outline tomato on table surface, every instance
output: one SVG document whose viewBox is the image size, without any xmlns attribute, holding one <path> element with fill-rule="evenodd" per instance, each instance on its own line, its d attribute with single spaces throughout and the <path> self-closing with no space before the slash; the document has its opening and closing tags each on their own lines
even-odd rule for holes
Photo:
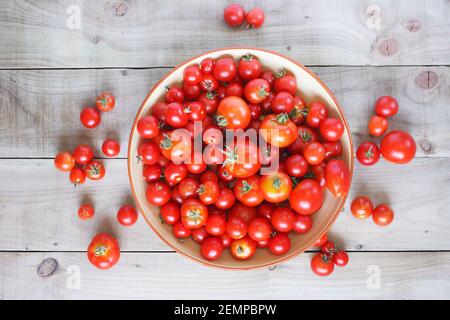
<svg viewBox="0 0 450 320">
<path fill-rule="evenodd" d="M 73 156 L 77 164 L 83 165 L 88 163 L 93 159 L 94 155 L 94 153 L 91 147 L 87 145 L 83 144 L 79 145 L 74 149 Z"/>
<path fill-rule="evenodd" d="M 372 218 L 375 223 L 380 226 L 386 226 L 392 223 L 392 222 L 394 218 L 394 213 L 392 209 L 386 204 L 381 204 L 376 207 L 375 208 L 372 213 Z"/>
<path fill-rule="evenodd" d="M 316 254 L 315 254 L 311 261 L 311 268 L 314 273 L 319 276 L 327 276 L 331 274 L 334 270 L 334 264 L 333 260 L 328 254 L 324 253 L 318 253 Z"/>
<path fill-rule="evenodd" d="M 61 152 L 56 155 L 56 156 L 54 160 L 54 164 L 57 169 L 64 172 L 67 172 L 72 170 L 76 164 L 74 156 L 69 152 Z"/>
<path fill-rule="evenodd" d="M 95 236 L 92 240 L 87 250 L 88 259 L 94 266 L 100 269 L 105 270 L 110 268 L 114 266 L 118 261 L 120 257 L 120 248 L 118 243 L 116 239 L 110 235 L 106 233 L 102 233 Z"/>
<path fill-rule="evenodd" d="M 75 186 L 83 184 L 86 180 L 86 174 L 82 168 L 79 167 L 75 167 L 71 170 L 69 178 L 70 180 Z"/>
<path fill-rule="evenodd" d="M 218 126 L 228 129 L 243 129 L 247 128 L 250 122 L 251 118 L 251 113 L 249 108 L 246 102 L 242 98 L 234 96 L 229 96 L 220 101 L 217 111 L 217 115 L 216 119 Z"/>
<path fill-rule="evenodd" d="M 108 139 L 104 141 L 102 145 L 102 151 L 105 156 L 110 157 L 116 157 L 120 152 L 120 145 L 116 140 L 112 139 Z"/>
<path fill-rule="evenodd" d="M 298 130 L 295 124 L 291 121 L 286 113 L 281 113 L 277 115 L 271 114 L 264 117 L 260 126 L 260 133 L 264 140 L 274 147 L 283 148 L 288 146 L 296 140 L 298 136 Z"/>
<path fill-rule="evenodd" d="M 260 188 L 262 193 L 265 200 L 272 203 L 278 203 L 284 201 L 288 199 L 291 193 L 292 189 L 292 180 L 285 172 L 279 171 L 273 174 L 261 176 L 259 180 Z"/>
<path fill-rule="evenodd" d="M 245 17 L 248 25 L 252 28 L 258 28 L 264 23 L 265 17 L 264 11 L 260 8 L 254 8 L 247 12 Z"/>
<path fill-rule="evenodd" d="M 231 242 L 230 249 L 231 254 L 235 259 L 240 260 L 247 260 L 251 258 L 256 252 L 256 246 L 257 248 L 256 242 L 249 237 L 250 236 L 246 236 L 240 239 L 236 239 Z"/>
<path fill-rule="evenodd" d="M 397 114 L 399 107 L 398 103 L 395 98 L 394 98 L 390 96 L 383 96 L 379 98 L 378 99 L 375 104 L 375 111 L 377 115 L 384 117 L 391 117 Z"/>
<path fill-rule="evenodd" d="M 351 206 L 350 208 L 352 213 L 354 217 L 361 219 L 365 219 L 371 216 L 373 212 L 373 208 L 374 208 L 372 201 L 368 197 L 364 196 L 358 196 L 351 202 Z"/>
<path fill-rule="evenodd" d="M 378 147 L 375 143 L 371 142 L 363 142 L 358 148 L 356 154 L 357 160 L 362 164 L 368 166 L 373 165 L 379 161 L 380 157 L 380 151 Z"/>
<path fill-rule="evenodd" d="M 334 253 L 333 257 L 333 261 L 336 266 L 343 267 L 347 265 L 349 261 L 349 257 L 346 251 L 342 250 L 338 250 L 338 251 Z"/>
<path fill-rule="evenodd" d="M 97 109 L 89 107 L 86 107 L 81 111 L 80 116 L 80 120 L 83 125 L 84 126 L 91 129 L 96 127 L 100 124 L 101 120 L 101 116 L 99 111 Z"/>
<path fill-rule="evenodd" d="M 99 180 L 103 178 L 105 174 L 106 171 L 103 162 L 99 160 L 92 160 L 85 166 L 84 170 L 87 177 L 88 178 L 92 180 Z"/>
<path fill-rule="evenodd" d="M 411 135 L 403 131 L 397 130 L 396 131 L 392 131 L 385 135 L 381 141 L 380 148 L 381 153 L 385 159 L 391 162 L 399 164 L 404 164 L 410 162 L 414 157 L 416 153 L 416 144 L 414 140 Z"/>
<path fill-rule="evenodd" d="M 388 129 L 388 120 L 382 116 L 374 115 L 369 119 L 368 125 L 368 129 L 370 134 L 377 137 L 383 135 Z"/>
<path fill-rule="evenodd" d="M 124 205 L 118 210 L 117 215 L 117 219 L 119 223 L 125 226 L 131 226 L 135 224 L 138 218 L 138 214 L 136 209 L 131 205 Z"/>
<path fill-rule="evenodd" d="M 331 159 L 327 164 L 325 170 L 325 176 L 327 188 L 337 197 L 342 197 L 346 196 L 350 188 L 350 173 L 347 166 L 343 160 Z"/>
<path fill-rule="evenodd" d="M 208 210 L 205 204 L 204 204 L 199 200 L 194 198 L 190 198 L 185 200 L 181 207 L 181 220 L 185 227 L 189 229 L 194 229 L 199 228 L 205 225 L 207 221 L 208 217 Z"/>
<path fill-rule="evenodd" d="M 293 210 L 300 214 L 306 215 L 310 215 L 319 210 L 323 203 L 324 198 L 322 189 L 318 182 L 314 180 L 309 179 L 305 179 L 300 182 L 294 189 L 291 194 L 289 198 L 289 202 Z"/>
<path fill-rule="evenodd" d="M 86 220 L 90 219 L 94 216 L 95 212 L 95 211 L 94 207 L 90 204 L 85 204 L 81 205 L 77 212 L 78 216 L 81 220 Z"/>
<path fill-rule="evenodd" d="M 103 92 L 97 97 L 96 102 L 96 106 L 98 110 L 104 112 L 108 112 L 115 108 L 115 98 L 111 93 L 107 92 Z"/>
<path fill-rule="evenodd" d="M 243 7 L 239 4 L 233 3 L 235 4 L 231 4 L 225 8 L 224 13 L 224 19 L 226 23 L 232 27 L 236 27 L 241 25 L 243 22 L 245 18 L 245 11 Z"/>
</svg>

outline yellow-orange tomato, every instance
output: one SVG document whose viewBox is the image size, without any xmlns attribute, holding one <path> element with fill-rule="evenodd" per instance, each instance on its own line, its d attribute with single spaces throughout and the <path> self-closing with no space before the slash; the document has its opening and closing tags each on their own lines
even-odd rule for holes
<svg viewBox="0 0 450 320">
<path fill-rule="evenodd" d="M 296 125 L 291 121 L 286 113 L 276 114 L 278 115 L 273 114 L 267 115 L 262 121 L 260 128 L 260 132 L 262 136 L 270 145 L 281 148 L 287 147 L 295 141 L 298 135 L 298 131 Z"/>
<path fill-rule="evenodd" d="M 290 194 L 292 190 L 292 182 L 289 176 L 285 173 L 281 171 L 268 175 L 265 175 L 261 177 L 259 182 L 261 191 L 263 195 L 265 200 L 269 202 L 276 203 L 281 202 L 288 199 Z"/>
</svg>

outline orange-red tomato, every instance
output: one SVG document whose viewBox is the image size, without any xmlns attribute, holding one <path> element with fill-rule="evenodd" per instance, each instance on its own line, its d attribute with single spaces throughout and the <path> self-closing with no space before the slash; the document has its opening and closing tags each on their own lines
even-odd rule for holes
<svg viewBox="0 0 450 320">
<path fill-rule="evenodd" d="M 318 182 L 314 180 L 309 179 L 305 179 L 298 184 L 292 192 L 289 198 L 289 201 L 292 209 L 296 211 L 297 213 L 305 215 L 310 215 L 317 211 L 322 206 L 324 197 L 322 189 Z"/>
<path fill-rule="evenodd" d="M 268 175 L 265 175 L 260 178 L 259 182 L 261 191 L 263 195 L 265 200 L 272 203 L 276 203 L 281 202 L 288 199 L 291 193 L 292 189 L 292 181 L 288 175 L 281 171 Z"/>
<path fill-rule="evenodd" d="M 88 178 L 92 180 L 99 180 L 103 178 L 105 174 L 105 168 L 103 162 L 102 162 L 98 160 L 93 160 L 88 163 L 84 169 L 85 172 L 87 177 Z"/>
<path fill-rule="evenodd" d="M 234 193 L 237 199 L 243 203 L 248 206 L 256 206 L 263 202 L 264 198 L 262 191 L 261 192 L 259 182 L 260 178 L 255 175 L 247 178 L 238 179 L 234 187 Z"/>
<path fill-rule="evenodd" d="M 261 123 L 260 128 L 260 132 L 263 138 L 271 145 L 281 148 L 287 147 L 291 144 L 297 139 L 298 135 L 298 131 L 296 125 L 291 121 L 286 113 L 281 113 L 276 115 L 272 114 L 266 116 Z"/>
<path fill-rule="evenodd" d="M 368 197 L 364 196 L 358 196 L 352 201 L 351 206 L 351 211 L 353 215 L 357 218 L 361 219 L 365 219 L 371 216 L 373 211 L 373 207 L 374 207 L 372 202 Z"/>
<path fill-rule="evenodd" d="M 398 112 L 399 106 L 397 100 L 390 96 L 383 96 L 377 99 L 375 106 L 375 111 L 377 115 L 384 117 L 389 117 L 393 116 Z"/>
<path fill-rule="evenodd" d="M 254 79 L 248 82 L 245 87 L 244 90 L 245 97 L 250 103 L 254 104 L 258 104 L 265 100 L 270 93 L 271 91 L 270 85 L 266 80 L 259 78 L 258 79 Z"/>
<path fill-rule="evenodd" d="M 199 196 L 200 201 L 207 205 L 214 204 L 217 200 L 219 196 L 220 192 L 220 188 L 218 182 L 210 180 L 206 181 L 199 185 L 197 192 Z"/>
<path fill-rule="evenodd" d="M 238 145 L 237 143 L 233 143 L 228 146 L 225 146 L 225 154 L 226 158 L 223 164 L 228 173 L 237 178 L 246 178 L 255 174 L 256 174 L 261 167 L 260 158 L 258 147 L 246 139 L 243 145 Z"/>
<path fill-rule="evenodd" d="M 413 159 L 416 153 L 416 144 L 413 138 L 407 132 L 396 130 L 398 131 L 392 131 L 385 135 L 381 141 L 380 148 L 381 153 L 385 159 L 394 163 L 403 164 L 407 163 Z"/>
<path fill-rule="evenodd" d="M 103 112 L 107 112 L 112 110 L 115 106 L 115 100 L 114 96 L 110 93 L 106 92 L 103 92 L 97 97 L 96 101 L 96 105 L 97 109 Z"/>
<path fill-rule="evenodd" d="M 309 144 L 308 144 L 303 151 L 303 155 L 307 161 L 310 165 L 318 165 L 323 162 L 325 158 L 326 150 L 323 144 L 322 144 L 318 142 L 314 142 Z"/>
<path fill-rule="evenodd" d="M 110 235 L 106 233 L 102 233 L 95 236 L 92 240 L 87 250 L 88 260 L 96 267 L 103 270 L 108 269 L 114 266 L 118 261 L 120 257 L 120 248 L 116 239 Z"/>
<path fill-rule="evenodd" d="M 393 222 L 394 217 L 394 213 L 392 209 L 386 204 L 381 204 L 374 208 L 372 215 L 372 218 L 375 223 L 380 226 L 386 226 Z"/>
<path fill-rule="evenodd" d="M 231 243 L 230 250 L 231 254 L 235 259 L 240 260 L 247 260 L 249 259 L 255 254 L 257 246 L 255 241 L 253 240 L 248 236 L 245 237 L 240 239 L 233 240 Z"/>
<path fill-rule="evenodd" d="M 54 160 L 55 167 L 59 170 L 64 172 L 71 171 L 73 167 L 74 169 L 75 163 L 75 159 L 71 153 L 69 152 L 61 152 L 56 155 L 56 156 Z"/>
<path fill-rule="evenodd" d="M 368 123 L 368 129 L 370 134 L 377 137 L 382 135 L 387 131 L 388 127 L 388 120 L 385 118 L 377 115 L 373 115 L 370 119 Z"/>
<path fill-rule="evenodd" d="M 342 197 L 346 196 L 350 188 L 350 174 L 347 166 L 343 160 L 331 159 L 327 164 L 325 170 L 325 177 L 327 188 L 337 197 Z"/>
<path fill-rule="evenodd" d="M 196 229 L 201 227 L 205 225 L 208 219 L 208 210 L 205 204 L 197 199 L 193 198 L 188 198 L 181 206 L 181 220 L 184 226 L 189 229 Z"/>
<path fill-rule="evenodd" d="M 251 113 L 249 108 L 246 102 L 242 98 L 234 96 L 229 96 L 220 101 L 217 111 L 217 124 L 221 127 L 228 129 L 243 129 L 247 128 L 250 122 L 251 118 Z"/>
<path fill-rule="evenodd" d="M 83 220 L 87 220 L 93 217 L 95 213 L 95 211 L 94 207 L 90 204 L 83 204 L 78 210 L 78 217 Z"/>
</svg>

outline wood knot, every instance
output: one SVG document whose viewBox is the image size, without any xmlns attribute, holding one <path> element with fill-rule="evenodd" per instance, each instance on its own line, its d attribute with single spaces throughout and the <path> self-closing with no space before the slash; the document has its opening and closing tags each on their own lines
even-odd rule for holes
<svg viewBox="0 0 450 320">
<path fill-rule="evenodd" d="M 57 270 L 58 264 L 57 260 L 53 258 L 48 258 L 44 260 L 43 260 L 39 266 L 38 265 L 37 272 L 38 276 L 43 277 L 48 277 L 52 275 Z"/>
<path fill-rule="evenodd" d="M 356 247 L 357 250 L 360 250 L 364 247 L 360 244 L 357 244 Z"/>
<path fill-rule="evenodd" d="M 415 19 L 411 19 L 406 22 L 405 27 L 407 31 L 415 33 L 416 32 L 418 32 L 421 27 L 421 22 L 419 20 Z"/>
<path fill-rule="evenodd" d="M 424 139 L 420 141 L 420 146 L 423 151 L 427 154 L 433 153 L 434 151 L 434 147 L 432 143 L 426 139 Z"/>
<path fill-rule="evenodd" d="M 425 89 L 430 89 L 436 86 L 438 82 L 438 75 L 433 71 L 422 71 L 416 76 L 415 81 L 415 82 L 420 88 Z"/>
<path fill-rule="evenodd" d="M 99 42 L 99 38 L 98 37 L 94 37 L 92 40 L 92 43 L 97 44 Z"/>
<path fill-rule="evenodd" d="M 113 16 L 118 17 L 123 17 L 127 12 L 129 7 L 127 3 L 123 1 L 115 1 L 111 4 L 110 8 L 110 12 Z"/>
<path fill-rule="evenodd" d="M 381 55 L 386 56 L 391 56 L 396 54 L 399 46 L 397 40 L 390 38 L 391 39 L 387 39 L 381 42 L 378 48 L 379 51 Z"/>
<path fill-rule="evenodd" d="M 123 70 L 122 73 L 123 76 L 127 76 L 128 72 L 127 74 L 127 70 Z"/>
</svg>

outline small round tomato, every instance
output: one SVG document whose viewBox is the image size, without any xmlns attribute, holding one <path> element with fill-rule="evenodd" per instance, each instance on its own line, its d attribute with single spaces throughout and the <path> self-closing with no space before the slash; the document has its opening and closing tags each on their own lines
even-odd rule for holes
<svg viewBox="0 0 450 320">
<path fill-rule="evenodd" d="M 158 161 L 160 157 L 160 149 L 157 144 L 151 141 L 149 141 L 141 144 L 138 149 L 138 161 L 142 161 L 145 164 L 152 165 L 158 163 Z"/>
<path fill-rule="evenodd" d="M 342 146 L 340 142 L 338 141 L 334 142 L 324 142 L 323 145 L 325 149 L 325 160 L 330 160 L 331 158 L 338 157 L 342 155 Z"/>
<path fill-rule="evenodd" d="M 88 178 L 92 180 L 99 180 L 103 178 L 105 174 L 105 168 L 103 162 L 102 162 L 98 160 L 92 160 L 85 166 L 84 170 L 86 174 L 87 178 Z"/>
<path fill-rule="evenodd" d="M 190 229 L 186 228 L 182 222 L 179 222 L 175 223 L 172 230 L 175 237 L 182 239 L 185 239 L 190 237 L 192 233 L 192 232 Z"/>
<path fill-rule="evenodd" d="M 180 195 L 183 199 L 194 198 L 192 197 L 197 197 L 198 194 L 197 191 L 199 187 L 199 183 L 196 179 L 188 177 L 181 181 L 178 188 Z"/>
<path fill-rule="evenodd" d="M 240 239 L 246 236 L 248 231 L 248 227 L 246 222 L 241 218 L 237 217 L 229 217 L 229 218 L 226 224 L 226 232 L 230 238 L 235 239 Z"/>
<path fill-rule="evenodd" d="M 227 97 L 220 101 L 217 111 L 217 124 L 221 127 L 228 129 L 243 129 L 247 128 L 249 124 L 251 119 L 251 115 L 250 110 L 246 102 L 240 97 L 231 96 Z"/>
<path fill-rule="evenodd" d="M 312 228 L 313 222 L 311 216 L 305 215 L 297 214 L 295 220 L 293 231 L 300 234 L 303 234 L 307 232 Z"/>
<path fill-rule="evenodd" d="M 224 249 L 225 248 L 229 248 L 233 239 L 226 233 L 225 233 L 218 237 L 221 239 Z"/>
<path fill-rule="evenodd" d="M 167 103 L 163 102 L 158 102 L 154 104 L 151 109 L 151 115 L 152 115 L 157 118 L 160 122 L 160 123 L 164 124 L 165 122 L 165 110 L 167 107 Z"/>
<path fill-rule="evenodd" d="M 116 239 L 110 235 L 106 233 L 102 233 L 96 235 L 92 240 L 87 250 L 87 255 L 90 262 L 96 267 L 100 269 L 105 270 L 110 268 L 114 266 L 118 261 L 120 257 L 120 249 L 118 243 Z"/>
<path fill-rule="evenodd" d="M 201 94 L 197 101 L 203 104 L 205 107 L 207 114 L 211 114 L 215 113 L 218 107 L 219 101 L 217 95 L 212 92 L 206 92 L 202 94 Z"/>
<path fill-rule="evenodd" d="M 157 164 L 152 164 L 154 165 L 144 165 L 143 168 L 143 177 L 144 181 L 149 182 L 153 182 L 157 181 L 161 178 L 162 172 L 162 171 L 161 167 Z"/>
<path fill-rule="evenodd" d="M 331 256 L 334 252 L 336 249 L 335 250 L 335 245 L 333 241 L 331 241 L 327 240 L 321 247 L 321 251 L 322 253 L 326 253 L 330 255 Z"/>
<path fill-rule="evenodd" d="M 377 115 L 384 117 L 391 117 L 397 114 L 399 107 L 398 102 L 393 97 L 389 96 L 382 96 L 376 101 L 375 106 L 375 111 Z"/>
<path fill-rule="evenodd" d="M 311 165 L 318 165 L 323 162 L 325 158 L 325 154 L 326 152 L 325 148 L 322 143 L 317 142 L 313 142 L 313 143 L 308 144 L 303 151 L 303 155 L 307 162 Z"/>
<path fill-rule="evenodd" d="M 206 239 L 211 235 L 206 231 L 205 227 L 199 227 L 201 228 L 193 229 L 192 228 L 192 232 L 191 236 L 194 241 L 200 244 L 202 244 L 203 243 L 205 239 Z"/>
<path fill-rule="evenodd" d="M 186 167 L 189 172 L 195 174 L 199 174 L 205 171 L 207 167 L 207 164 L 203 161 L 203 157 L 201 153 L 194 153 L 196 152 L 192 153 L 192 154 L 190 163 L 186 163 Z"/>
<path fill-rule="evenodd" d="M 93 128 L 97 127 L 100 123 L 101 121 L 101 117 L 100 113 L 97 109 L 89 107 L 85 107 L 81 112 L 80 115 L 80 120 L 83 125 L 87 128 Z"/>
<path fill-rule="evenodd" d="M 171 189 L 165 182 L 159 181 L 155 182 L 149 183 L 146 191 L 146 198 L 149 203 L 156 206 L 161 206 L 167 203 L 171 198 Z"/>
<path fill-rule="evenodd" d="M 328 254 L 322 253 L 316 253 L 311 261 L 311 268 L 314 273 L 319 276 L 327 276 L 331 274 L 334 270 L 334 263 L 332 259 Z"/>
<path fill-rule="evenodd" d="M 180 128 L 186 126 L 189 120 L 188 114 L 184 112 L 184 108 L 182 104 L 178 102 L 171 102 L 173 103 L 169 103 L 167 107 L 165 112 L 166 122 L 171 126 L 175 128 Z"/>
<path fill-rule="evenodd" d="M 249 141 L 249 139 L 245 139 L 244 145 L 234 142 L 230 145 L 226 145 L 224 153 L 226 158 L 223 163 L 223 165 L 229 174 L 230 173 L 233 177 L 240 178 L 246 178 L 253 175 L 257 173 L 261 167 L 260 156 L 259 152 L 258 147 Z"/>
<path fill-rule="evenodd" d="M 248 229 L 248 234 L 250 238 L 258 242 L 261 241 L 265 241 L 269 240 L 272 230 L 272 229 L 271 225 L 267 219 L 263 218 L 254 218 L 249 222 Z"/>
<path fill-rule="evenodd" d="M 356 154 L 357 159 L 361 164 L 369 166 L 374 164 L 378 162 L 380 158 L 380 151 L 378 147 L 375 143 L 371 142 L 363 142 L 358 148 Z"/>
<path fill-rule="evenodd" d="M 172 162 L 169 162 L 166 166 L 164 170 L 164 177 L 167 183 L 171 186 L 175 185 L 179 183 L 184 179 L 186 178 L 188 172 L 186 166 L 183 164 L 176 164 Z"/>
<path fill-rule="evenodd" d="M 368 129 L 370 134 L 377 137 L 384 135 L 388 128 L 388 120 L 385 118 L 377 115 L 373 115 L 370 119 L 368 123 Z"/>
<path fill-rule="evenodd" d="M 104 141 L 102 145 L 102 151 L 105 156 L 109 157 L 113 157 L 117 156 L 120 152 L 120 145 L 116 140 L 112 139 L 108 139 Z"/>
<path fill-rule="evenodd" d="M 206 259 L 211 261 L 214 260 L 219 259 L 222 254 L 224 247 L 221 239 L 217 237 L 209 237 L 203 241 L 200 248 L 201 255 Z"/>
<path fill-rule="evenodd" d="M 261 118 L 262 110 L 260 104 L 252 104 L 252 103 L 248 105 L 250 110 L 251 116 L 252 121 L 259 120 L 260 116 Z M 258 128 L 259 130 L 259 125 Z M 250 128 L 250 125 L 249 126 Z"/>
<path fill-rule="evenodd" d="M 160 210 L 160 216 L 164 223 L 171 225 L 173 225 L 179 221 L 180 221 L 181 216 L 180 209 L 179 205 L 174 202 L 170 201 L 162 206 Z"/>
<path fill-rule="evenodd" d="M 189 85 L 185 83 L 182 84 L 182 88 L 184 95 L 184 96 L 187 101 L 191 101 L 195 100 L 200 96 L 202 89 L 200 85 L 199 84 L 193 85 Z"/>
<path fill-rule="evenodd" d="M 215 181 L 205 181 L 200 184 L 198 190 L 197 188 L 197 192 L 199 196 L 200 201 L 207 205 L 214 204 L 217 200 L 219 196 L 220 192 L 220 188 L 218 183 Z"/>
<path fill-rule="evenodd" d="M 287 232 L 289 232 L 294 228 L 296 217 L 295 213 L 290 209 L 286 207 L 277 207 L 271 214 L 271 221 L 272 225 L 276 231 L 289 233 Z"/>
<path fill-rule="evenodd" d="M 247 178 L 237 180 L 234 186 L 234 193 L 237 199 L 246 205 L 251 207 L 259 205 L 264 199 L 263 193 L 261 192 L 259 184 L 259 180 L 260 180 L 258 176 L 254 175 Z"/>
<path fill-rule="evenodd" d="M 225 95 L 229 97 L 230 96 L 244 97 L 244 90 L 243 86 L 240 83 L 234 82 L 227 84 L 225 91 Z"/>
<path fill-rule="evenodd" d="M 349 260 L 349 258 L 347 252 L 343 250 L 339 250 L 333 254 L 333 261 L 336 266 L 343 267 L 347 265 Z"/>
<path fill-rule="evenodd" d="M 224 57 L 216 60 L 216 63 L 213 70 L 213 74 L 216 79 L 223 82 L 231 82 L 236 77 L 237 73 L 237 67 L 236 63 L 233 58 L 229 57 Z"/>
<path fill-rule="evenodd" d="M 57 169 L 64 172 L 71 171 L 73 167 L 74 169 L 75 163 L 75 159 L 73 155 L 69 152 L 61 152 L 56 155 L 56 156 L 54 160 L 54 164 Z"/>
<path fill-rule="evenodd" d="M 276 93 L 271 102 L 271 108 L 273 112 L 277 114 L 282 113 L 289 113 L 293 110 L 294 106 L 294 97 L 289 93 L 285 91 L 281 91 L 281 92 Z"/>
<path fill-rule="evenodd" d="M 325 233 L 321 235 L 313 244 L 314 247 L 322 247 L 328 240 L 328 238 L 327 233 Z"/>
<path fill-rule="evenodd" d="M 205 58 L 200 64 L 200 69 L 202 73 L 202 74 L 206 75 L 207 74 L 211 74 L 213 70 L 215 64 L 215 60 L 211 58 Z"/>
<path fill-rule="evenodd" d="M 178 87 L 173 87 L 171 88 L 166 88 L 165 98 L 167 103 L 169 104 L 175 102 L 182 103 L 184 100 L 184 93 L 182 89 Z"/>
<path fill-rule="evenodd" d="M 295 141 L 292 143 L 287 147 L 288 151 L 292 154 L 302 154 L 304 149 L 308 144 L 319 141 L 319 137 L 317 133 L 311 128 L 307 126 L 301 125 L 297 127 L 297 131 L 298 135 Z"/>
<path fill-rule="evenodd" d="M 289 198 L 289 201 L 292 209 L 294 209 L 297 213 L 305 215 L 310 215 L 317 211 L 322 206 L 324 197 L 322 189 L 318 182 L 314 180 L 309 179 L 305 179 L 298 184 L 292 192 Z"/>
<path fill-rule="evenodd" d="M 274 204 L 266 202 L 257 207 L 257 215 L 265 218 L 269 220 L 271 219 L 271 214 L 275 209 L 276 208 Z"/>
<path fill-rule="evenodd" d="M 380 226 L 386 226 L 393 222 L 394 217 L 394 213 L 392 209 L 386 204 L 381 204 L 374 208 L 372 215 L 372 218 L 375 223 Z"/>
<path fill-rule="evenodd" d="M 352 215 L 359 219 L 365 219 L 371 216 L 374 208 L 372 201 L 367 197 L 363 196 L 357 196 L 351 203 L 351 207 L 350 207 Z"/>
<path fill-rule="evenodd" d="M 214 171 L 210 170 L 205 170 L 200 176 L 200 180 L 199 178 L 200 183 L 204 183 L 208 181 L 210 181 L 218 183 L 219 181 L 219 179 L 217 175 Z"/>
<path fill-rule="evenodd" d="M 340 119 L 332 118 L 329 118 L 322 120 L 320 124 L 320 132 L 323 138 L 327 141 L 335 142 L 340 140 L 342 138 L 344 131 L 344 126 L 341 120 Z"/>
<path fill-rule="evenodd" d="M 69 178 L 70 180 L 75 186 L 83 184 L 86 180 L 86 174 L 83 169 L 78 167 L 75 167 L 71 170 Z"/>
<path fill-rule="evenodd" d="M 299 178 L 304 176 L 308 171 L 309 167 L 308 163 L 304 157 L 298 154 L 295 154 L 290 156 L 285 160 L 284 171 L 290 176 L 297 177 Z"/>
<path fill-rule="evenodd" d="M 291 246 L 291 242 L 287 234 L 281 233 L 277 233 L 276 235 L 272 237 L 269 241 L 268 248 L 271 253 L 276 255 L 280 255 L 284 254 L 289 251 L 289 250 Z"/>
<path fill-rule="evenodd" d="M 86 164 L 92 160 L 94 156 L 94 153 L 89 145 L 78 145 L 75 149 L 73 153 L 73 156 L 77 164 L 83 165 Z"/>
<path fill-rule="evenodd" d="M 202 78 L 202 74 L 198 65 L 191 65 L 187 67 L 186 67 L 183 72 L 183 82 L 189 85 L 194 85 L 198 84 L 201 80 Z"/>
<path fill-rule="evenodd" d="M 213 76 L 209 74 L 204 74 L 201 81 L 200 82 L 200 86 L 203 91 L 208 92 L 215 92 L 219 87 L 219 83 L 217 79 Z"/>
<path fill-rule="evenodd" d="M 226 229 L 227 223 L 225 215 L 215 214 L 210 214 L 205 227 L 206 231 L 211 235 L 215 236 L 219 236 L 225 233 Z"/>
<path fill-rule="evenodd" d="M 292 189 L 292 181 L 288 175 L 281 171 L 279 171 L 269 175 L 260 176 L 262 177 L 259 180 L 260 188 L 262 193 L 265 200 L 272 203 L 278 203 L 284 201 L 288 199 L 291 193 Z"/>
<path fill-rule="evenodd" d="M 230 182 L 234 181 L 235 178 L 222 166 L 219 166 L 217 170 L 217 175 L 221 181 L 226 182 Z"/>
<path fill-rule="evenodd" d="M 271 91 L 270 85 L 266 80 L 259 78 L 251 80 L 245 85 L 245 87 L 244 91 L 245 97 L 250 103 L 254 104 L 258 104 L 262 102 L 267 98 Z"/>
<path fill-rule="evenodd" d="M 235 196 L 233 192 L 233 191 L 228 188 L 222 188 L 220 191 L 219 196 L 215 203 L 214 204 L 217 208 L 225 210 L 230 208 L 235 204 L 236 200 Z"/>
<path fill-rule="evenodd" d="M 156 138 L 155 138 L 159 146 L 159 150 L 166 158 L 175 162 L 180 162 L 185 161 L 190 158 L 192 145 L 191 139 L 186 138 L 188 137 L 174 135 L 174 130 L 169 132 L 163 132 Z"/>
<path fill-rule="evenodd" d="M 199 228 L 205 225 L 208 219 L 208 210 L 206 206 L 202 202 L 197 199 L 193 198 L 188 198 L 181 206 L 181 219 L 186 228 L 190 229 L 194 229 Z"/>
<path fill-rule="evenodd" d="M 343 160 L 339 160 L 333 159 L 328 162 L 326 166 L 325 172 L 325 176 L 326 182 L 328 188 L 335 196 L 340 197 L 346 196 L 350 188 L 350 174 L 348 168 Z"/>
<path fill-rule="evenodd" d="M 256 7 L 247 12 L 245 17 L 247 22 L 248 26 L 252 28 L 258 28 L 264 23 L 265 17 L 264 11 L 260 8 Z"/>
<path fill-rule="evenodd" d="M 228 218 L 230 219 L 234 217 L 241 218 L 248 225 L 249 222 L 256 217 L 257 217 L 257 211 L 255 207 L 253 207 L 247 206 L 240 202 L 238 202 L 229 210 L 228 214 Z"/>
<path fill-rule="evenodd" d="M 247 236 L 240 239 L 236 239 L 231 242 L 230 249 L 231 254 L 235 259 L 240 260 L 247 260 L 249 259 L 255 254 L 256 250 L 256 242 L 253 240 L 248 236 Z"/>
<path fill-rule="evenodd" d="M 288 74 L 286 70 L 284 69 L 282 70 L 276 74 L 276 79 L 274 85 L 276 93 L 277 92 L 285 91 L 291 94 L 291 95 L 295 95 L 297 88 L 297 83 L 296 79 L 292 74 Z"/>
<path fill-rule="evenodd" d="M 99 111 L 106 112 L 111 111 L 115 106 L 115 99 L 113 95 L 112 94 L 107 92 L 103 92 L 97 97 L 96 102 L 96 106 Z"/>
<path fill-rule="evenodd" d="M 274 86 L 275 80 L 275 76 L 273 72 L 271 71 L 263 71 L 260 75 L 260 77 L 268 82 L 271 88 Z"/>
<path fill-rule="evenodd" d="M 185 113 L 187 113 L 190 121 L 202 121 L 206 116 L 206 110 L 205 106 L 201 103 L 197 101 L 196 101 L 189 103 L 185 109 L 184 108 Z"/>
<path fill-rule="evenodd" d="M 262 66 L 258 58 L 250 54 L 245 54 L 247 55 L 242 56 L 238 64 L 238 73 L 241 78 L 248 81 L 249 80 L 255 79 L 259 77 L 262 71 Z M 270 86 L 269 84 L 269 88 L 270 90 Z"/>
<path fill-rule="evenodd" d="M 266 141 L 271 145 L 275 147 L 282 148 L 286 147 L 293 143 L 297 139 L 298 135 L 298 131 L 296 125 L 291 121 L 286 113 L 282 113 L 277 115 L 271 114 L 264 117 L 260 126 L 260 132 L 265 141 Z"/>
<path fill-rule="evenodd" d="M 321 122 L 328 117 L 328 111 L 325 105 L 321 102 L 316 101 L 311 103 L 308 108 L 308 113 L 306 119 L 307 124 L 311 127 L 315 128 L 319 127 Z"/>
<path fill-rule="evenodd" d="M 404 164 L 410 162 L 414 157 L 416 153 L 416 144 L 413 138 L 407 132 L 396 130 L 398 131 L 392 131 L 385 135 L 381 141 L 380 145 L 380 149 L 381 153 L 385 159 L 394 163 L 400 164 Z"/>
<path fill-rule="evenodd" d="M 131 226 L 135 224 L 138 218 L 138 214 L 134 206 L 130 205 L 124 205 L 118 210 L 117 215 L 117 219 L 119 223 L 125 226 Z"/>
<path fill-rule="evenodd" d="M 181 195 L 180 191 L 179 191 L 181 183 L 179 185 L 174 187 L 171 191 L 171 201 L 175 202 L 176 204 L 180 205 L 183 203 L 184 199 Z"/>
<path fill-rule="evenodd" d="M 225 14 L 223 14 L 225 22 L 232 27 L 236 27 L 241 25 L 245 18 L 245 11 L 243 7 L 239 4 L 234 3 L 229 5 L 225 8 L 224 13 Z"/>
<path fill-rule="evenodd" d="M 157 136 L 158 136 L 159 132 L 160 132 L 159 121 L 157 117 L 150 115 L 146 116 L 145 116 L 138 121 L 137 126 L 137 130 L 139 134 L 142 138 L 149 139 L 151 139 Z"/>
<path fill-rule="evenodd" d="M 94 207 L 90 204 L 83 204 L 78 210 L 78 217 L 82 220 L 86 220 L 90 219 L 94 216 L 95 212 L 95 211 Z"/>
</svg>

